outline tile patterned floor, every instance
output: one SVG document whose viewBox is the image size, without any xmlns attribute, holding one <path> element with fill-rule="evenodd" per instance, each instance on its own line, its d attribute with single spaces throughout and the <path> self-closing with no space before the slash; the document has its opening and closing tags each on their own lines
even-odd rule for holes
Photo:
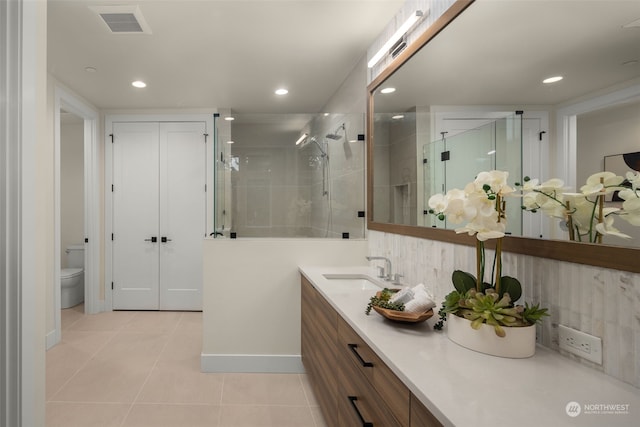
<svg viewBox="0 0 640 427">
<path fill-rule="evenodd" d="M 62 342 L 47 352 L 46 407 L 47 427 L 251 427 L 326 427 L 305 376 L 296 374 L 217 374 L 200 372 L 202 321 L 201 313 L 187 312 L 110 312 L 86 316 L 81 305 L 62 311 Z"/>
</svg>

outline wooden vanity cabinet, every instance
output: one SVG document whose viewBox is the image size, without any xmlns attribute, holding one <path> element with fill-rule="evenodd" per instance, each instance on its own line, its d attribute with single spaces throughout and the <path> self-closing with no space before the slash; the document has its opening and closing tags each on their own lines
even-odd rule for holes
<svg viewBox="0 0 640 427">
<path fill-rule="evenodd" d="M 442 425 L 420 401 L 412 394 L 411 396 L 410 411 L 411 426 L 430 427 L 443 427 Z"/>
<path fill-rule="evenodd" d="M 337 426 L 337 377 L 335 371 L 337 363 L 337 324 L 338 314 L 323 297 L 319 294 L 308 280 L 302 277 L 301 334 L 301 353 L 302 361 L 315 396 L 318 401 L 325 420 L 328 426 Z"/>
<path fill-rule="evenodd" d="M 331 427 L 437 427 L 442 426 L 369 346 L 335 310 L 304 276 L 302 279 L 302 324 L 301 349 L 302 359 L 309 381 L 320 406 L 327 425 Z"/>
</svg>

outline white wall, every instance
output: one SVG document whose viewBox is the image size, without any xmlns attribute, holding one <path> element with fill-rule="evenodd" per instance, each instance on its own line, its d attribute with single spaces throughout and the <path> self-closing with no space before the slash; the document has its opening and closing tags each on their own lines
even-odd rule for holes
<svg viewBox="0 0 640 427">
<path fill-rule="evenodd" d="M 203 372 L 303 372 L 300 357 L 300 329 L 301 325 L 300 308 L 300 276 L 297 266 L 340 266 L 365 265 L 367 242 L 363 240 L 300 239 L 208 239 L 204 241 L 203 331 L 202 368 Z"/>
</svg>

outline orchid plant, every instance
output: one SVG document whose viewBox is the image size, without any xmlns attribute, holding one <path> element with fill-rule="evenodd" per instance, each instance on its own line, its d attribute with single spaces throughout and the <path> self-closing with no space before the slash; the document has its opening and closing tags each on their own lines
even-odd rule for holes
<svg viewBox="0 0 640 427">
<path fill-rule="evenodd" d="M 631 238 L 614 227 L 614 219 L 618 217 L 636 226 L 640 226 L 640 172 L 630 171 L 623 177 L 607 171 L 591 175 L 577 193 L 564 192 L 564 181 L 557 179 L 552 179 L 540 184 L 537 179 L 524 178 L 523 190 L 524 192 L 522 209 L 533 212 L 541 211 L 548 216 L 561 219 L 566 225 L 570 240 L 594 243 L 602 243 L 602 236 L 609 235 L 627 239 Z M 623 200 L 621 207 L 605 207 L 605 196 L 617 191 L 618 197 Z"/>
<path fill-rule="evenodd" d="M 430 213 L 435 215 L 441 220 L 447 219 L 454 224 L 462 224 L 455 233 L 466 233 L 476 236 L 476 261 L 477 273 L 475 277 L 469 273 L 458 270 L 454 271 L 452 279 L 455 290 L 446 296 L 440 311 L 440 321 L 435 325 L 435 329 L 441 329 L 448 313 L 471 320 L 471 327 L 478 329 L 484 323 L 492 325 L 497 335 L 501 337 L 506 336 L 503 326 L 527 326 L 537 323 L 546 313 L 547 309 L 540 309 L 538 305 L 513 305 L 522 295 L 521 283 L 516 279 L 508 276 L 502 276 L 502 242 L 506 229 L 505 198 L 516 194 L 516 190 L 507 183 L 508 172 L 494 170 L 479 173 L 474 181 L 467 184 L 463 190 L 453 189 L 444 194 L 435 194 L 429 200 Z M 485 242 L 490 239 L 496 239 L 496 246 L 490 282 L 485 282 Z"/>
</svg>

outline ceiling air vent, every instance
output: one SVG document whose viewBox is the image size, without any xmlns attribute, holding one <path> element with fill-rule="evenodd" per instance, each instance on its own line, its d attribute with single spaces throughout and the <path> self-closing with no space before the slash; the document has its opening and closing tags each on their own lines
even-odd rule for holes
<svg viewBox="0 0 640 427">
<path fill-rule="evenodd" d="M 143 17 L 139 7 L 135 6 L 95 6 L 90 8 L 99 15 L 112 33 L 121 34 L 151 34 L 151 31 Z"/>
</svg>

